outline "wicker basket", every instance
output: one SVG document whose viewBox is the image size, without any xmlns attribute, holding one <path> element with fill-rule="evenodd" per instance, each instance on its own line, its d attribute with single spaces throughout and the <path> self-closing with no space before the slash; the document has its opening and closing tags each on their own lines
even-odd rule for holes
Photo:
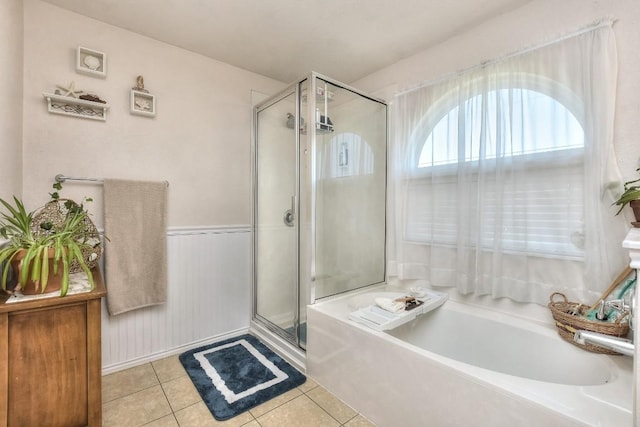
<svg viewBox="0 0 640 427">
<path fill-rule="evenodd" d="M 615 355 L 621 354 L 614 351 L 598 346 L 590 344 L 579 344 L 574 341 L 574 335 L 577 330 L 587 330 L 617 337 L 626 337 L 629 331 L 629 317 L 627 312 L 620 315 L 615 322 L 606 322 L 595 320 L 589 320 L 586 315 L 592 307 L 582 304 L 568 301 L 565 295 L 561 293 L 555 292 L 550 297 L 550 301 L 548 305 L 557 326 L 559 335 L 565 340 L 577 346 L 592 352 Z M 558 300 L 560 296 L 563 300 Z"/>
<path fill-rule="evenodd" d="M 50 201 L 34 214 L 31 224 L 32 231 L 37 234 L 42 232 L 39 226 L 42 222 L 49 221 L 57 227 L 60 227 L 69 211 L 65 206 L 65 202 L 70 199 L 59 199 Z M 84 259 L 88 267 L 91 269 L 97 266 L 102 252 L 102 246 L 100 243 L 100 235 L 96 227 L 89 217 L 84 217 L 84 224 L 87 235 L 93 236 L 93 240 L 95 240 L 95 244 L 83 246 L 81 250 Z M 74 259 L 71 263 L 69 271 L 75 273 L 82 271 L 80 264 Z M 76 204 L 76 202 L 70 201 Z"/>
</svg>

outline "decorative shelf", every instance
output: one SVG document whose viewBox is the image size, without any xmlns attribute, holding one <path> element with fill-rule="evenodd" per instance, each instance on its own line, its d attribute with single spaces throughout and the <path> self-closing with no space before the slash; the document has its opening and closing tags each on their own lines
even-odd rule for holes
<svg viewBox="0 0 640 427">
<path fill-rule="evenodd" d="M 106 113 L 110 105 L 97 102 L 89 101 L 76 98 L 48 93 L 43 93 L 44 98 L 47 100 L 47 106 L 50 113 L 66 115 L 95 120 L 106 121 Z"/>
</svg>

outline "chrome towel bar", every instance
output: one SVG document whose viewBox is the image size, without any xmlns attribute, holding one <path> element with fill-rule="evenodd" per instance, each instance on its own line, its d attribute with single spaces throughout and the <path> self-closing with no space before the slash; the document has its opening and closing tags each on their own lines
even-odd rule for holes
<svg viewBox="0 0 640 427">
<path fill-rule="evenodd" d="M 74 177 L 66 176 L 62 174 L 57 174 L 54 178 L 56 182 L 61 183 L 62 183 L 68 180 L 73 181 L 87 181 L 94 182 L 102 184 L 104 180 L 100 178 L 78 177 Z M 170 182 L 166 181 L 165 181 L 168 188 Z"/>
<path fill-rule="evenodd" d="M 72 177 L 66 176 L 62 174 L 57 174 L 55 177 L 55 181 L 59 183 L 62 183 L 68 180 L 77 181 L 90 181 L 94 182 L 103 183 L 103 179 L 94 178 L 80 177 Z"/>
</svg>

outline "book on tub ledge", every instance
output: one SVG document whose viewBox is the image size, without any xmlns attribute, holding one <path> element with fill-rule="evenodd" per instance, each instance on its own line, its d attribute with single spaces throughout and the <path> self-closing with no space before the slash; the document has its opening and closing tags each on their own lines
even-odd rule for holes
<svg viewBox="0 0 640 427">
<path fill-rule="evenodd" d="M 372 297 L 371 305 L 366 306 L 350 313 L 348 318 L 354 321 L 365 325 L 375 330 L 382 331 L 392 329 L 410 321 L 420 315 L 431 311 L 441 306 L 448 298 L 448 293 L 427 290 L 423 296 L 413 298 L 409 297 L 405 294 L 396 292 L 390 293 L 384 293 L 384 296 Z"/>
</svg>

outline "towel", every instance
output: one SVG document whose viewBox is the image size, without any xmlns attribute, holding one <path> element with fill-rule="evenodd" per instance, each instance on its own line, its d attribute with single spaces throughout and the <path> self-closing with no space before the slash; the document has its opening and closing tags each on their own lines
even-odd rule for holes
<svg viewBox="0 0 640 427">
<path fill-rule="evenodd" d="M 379 297 L 374 299 L 376 305 L 381 308 L 385 310 L 393 313 L 397 313 L 405 309 L 405 303 L 400 301 L 395 301 L 388 298 Z"/>
<path fill-rule="evenodd" d="M 140 308 L 165 303 L 167 296 L 167 183 L 104 179 L 104 220 L 106 240 L 105 245 L 105 275 L 107 291 L 107 307 L 110 315 L 116 315 Z"/>
</svg>

